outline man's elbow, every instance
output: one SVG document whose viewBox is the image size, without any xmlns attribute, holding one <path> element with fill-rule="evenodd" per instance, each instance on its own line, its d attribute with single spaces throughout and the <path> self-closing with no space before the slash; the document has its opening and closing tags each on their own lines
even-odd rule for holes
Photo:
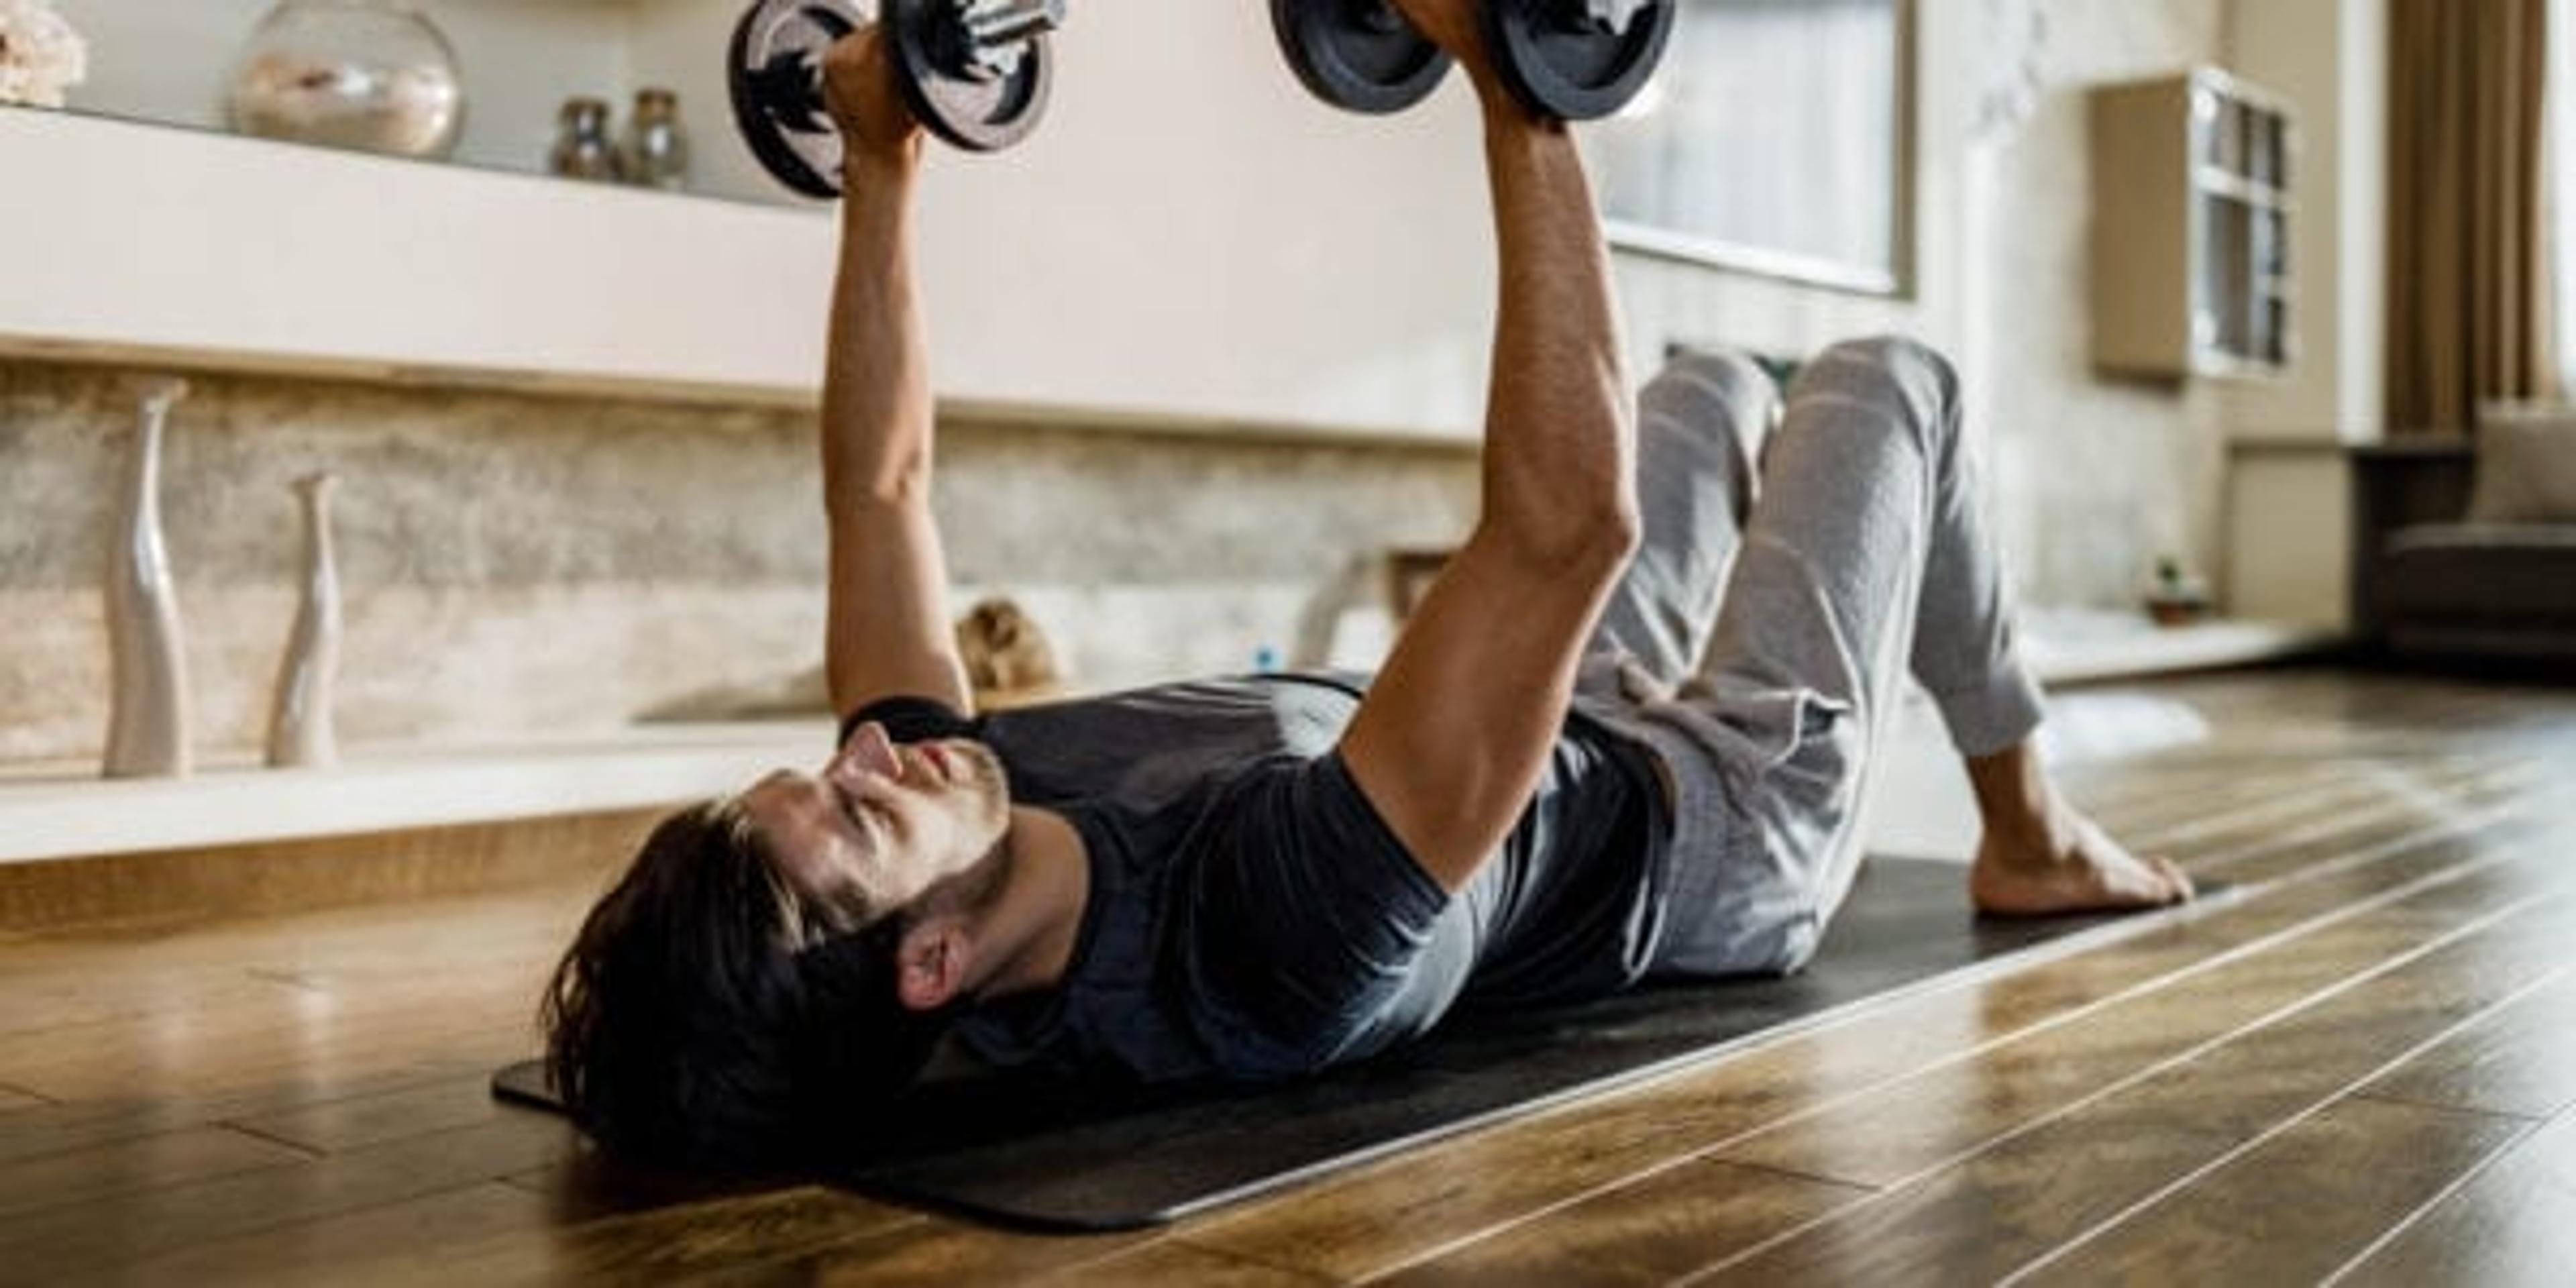
<svg viewBox="0 0 2576 1288">
<path fill-rule="evenodd" d="M 1642 544 L 1643 522 L 1633 496 L 1624 495 L 1607 508 L 1591 528 L 1592 543 L 1598 547 L 1577 558 L 1588 567 L 1596 565 L 1601 574 L 1614 579 L 1624 574 Z"/>
<path fill-rule="evenodd" d="M 1633 497 L 1621 496 L 1596 505 L 1549 516 L 1545 520 L 1509 524 L 1493 535 L 1510 550 L 1516 561 L 1552 578 L 1602 582 L 1622 575 L 1640 545 L 1642 526 Z"/>
</svg>

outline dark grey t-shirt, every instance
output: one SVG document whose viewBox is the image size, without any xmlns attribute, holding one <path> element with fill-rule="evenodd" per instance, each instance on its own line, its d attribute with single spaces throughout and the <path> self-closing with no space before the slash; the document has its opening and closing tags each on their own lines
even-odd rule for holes
<svg viewBox="0 0 2576 1288">
<path fill-rule="evenodd" d="M 1616 992 L 1643 977 L 1662 926 L 1656 879 L 1670 827 L 1649 751 L 1579 716 L 1570 716 L 1534 798 L 1500 853 L 1453 899 L 1426 875 L 1356 787 L 1334 748 L 1361 697 L 1357 677 L 1283 675 L 1171 685 L 966 720 L 939 702 L 896 698 L 853 715 L 846 728 L 875 719 L 898 741 L 965 736 L 991 745 L 1010 772 L 1014 802 L 1060 812 L 1078 830 L 1090 855 L 1091 889 L 1072 962 L 1061 989 L 983 1007 L 960 1024 L 959 1036 L 987 1061 L 1149 1081 L 1286 1076 L 1371 1055 L 1429 1029 L 1456 1005 L 1561 1002 Z"/>
</svg>

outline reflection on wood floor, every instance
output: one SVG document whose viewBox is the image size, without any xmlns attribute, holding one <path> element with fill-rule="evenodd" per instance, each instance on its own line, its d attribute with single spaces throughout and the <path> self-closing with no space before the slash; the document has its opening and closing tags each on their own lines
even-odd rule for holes
<svg viewBox="0 0 2576 1288">
<path fill-rule="evenodd" d="M 248 1283 L 628 1279 L 1305 1283 L 1328 1281 L 1759 1284 L 2044 1281 L 2576 1282 L 2576 693 L 2295 670 L 2164 683 L 2137 691 L 2188 703 L 2212 728 L 2211 742 L 2080 767 L 2076 792 L 2120 832 L 2238 890 L 2192 917 L 2104 948 L 1878 1005 L 1846 1021 L 1625 1091 L 1476 1132 L 1165 1231 L 1087 1240 L 1011 1235 L 813 1187 L 709 1187 L 605 1166 L 552 1119 L 490 1102 L 488 1070 L 529 1052 L 535 988 L 606 869 L 592 862 L 536 888 L 277 918 L 0 933 L 0 1282 Z"/>
</svg>

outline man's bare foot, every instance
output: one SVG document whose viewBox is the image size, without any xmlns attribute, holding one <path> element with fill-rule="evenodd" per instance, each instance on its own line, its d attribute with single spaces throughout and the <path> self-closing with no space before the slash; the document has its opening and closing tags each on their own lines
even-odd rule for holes
<svg viewBox="0 0 2576 1288">
<path fill-rule="evenodd" d="M 2136 857 L 2075 810 L 2058 803 L 2037 826 L 2005 832 L 1989 827 L 1970 875 L 1970 891 L 1976 907 L 1987 915 L 2028 917 L 2153 908 L 2186 902 L 2196 894 L 2190 877 L 2168 859 Z"/>
</svg>

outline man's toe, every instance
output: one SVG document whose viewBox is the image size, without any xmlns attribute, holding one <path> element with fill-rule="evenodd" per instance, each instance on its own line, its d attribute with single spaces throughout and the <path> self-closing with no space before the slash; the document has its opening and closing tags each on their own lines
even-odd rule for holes
<svg viewBox="0 0 2576 1288">
<path fill-rule="evenodd" d="M 2168 895 L 2165 902 L 2172 903 L 2188 902 L 2195 897 L 2196 891 L 2195 885 L 2189 875 L 2169 858 L 2159 856 L 2150 861 L 2164 882 Z"/>
</svg>

